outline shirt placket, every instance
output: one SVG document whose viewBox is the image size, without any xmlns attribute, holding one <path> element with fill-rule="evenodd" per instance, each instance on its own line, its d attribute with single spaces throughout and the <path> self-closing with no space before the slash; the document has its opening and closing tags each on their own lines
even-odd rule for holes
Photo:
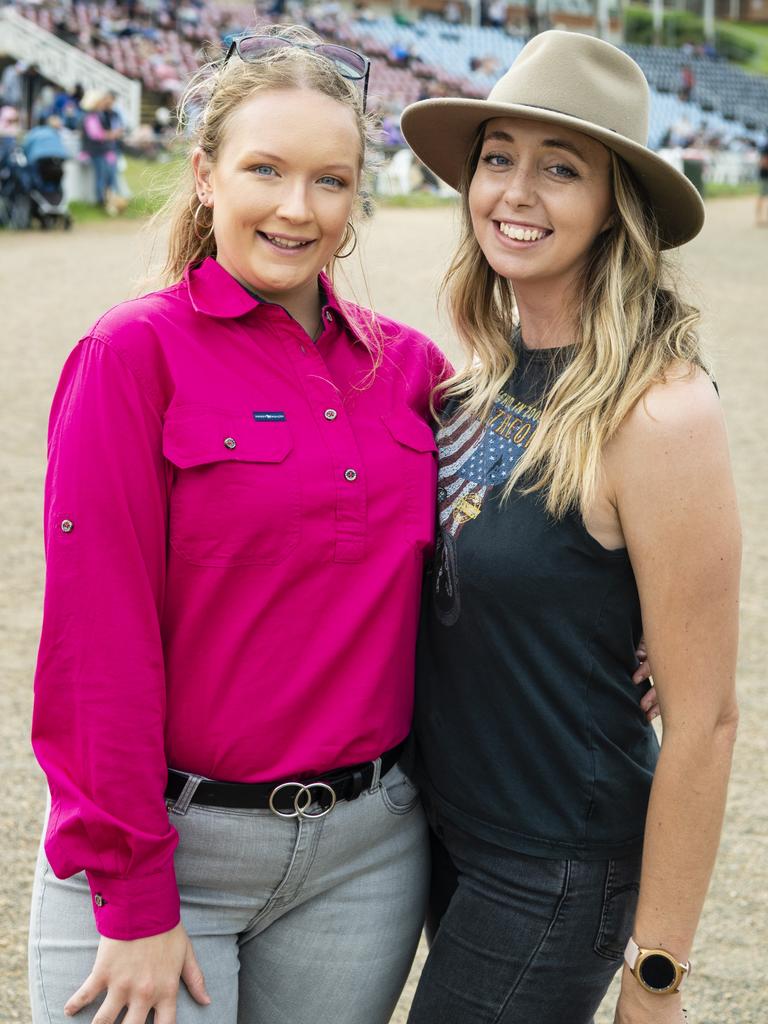
<svg viewBox="0 0 768 1024">
<path fill-rule="evenodd" d="M 367 479 L 361 451 L 356 438 L 353 424 L 345 409 L 342 395 L 349 382 L 333 380 L 332 372 L 322 355 L 320 344 L 313 344 L 297 324 L 291 320 L 289 330 L 280 332 L 288 355 L 295 368 L 308 402 L 309 408 L 331 456 L 335 497 L 334 560 L 338 562 L 358 562 L 364 557 L 367 532 Z M 333 344 L 352 344 L 338 321 L 338 313 L 326 307 L 323 311 L 322 346 Z"/>
</svg>

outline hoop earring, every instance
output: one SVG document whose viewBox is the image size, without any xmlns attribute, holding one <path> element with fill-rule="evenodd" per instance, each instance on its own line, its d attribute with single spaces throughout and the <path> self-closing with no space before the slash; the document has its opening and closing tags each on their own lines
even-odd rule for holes
<svg viewBox="0 0 768 1024">
<path fill-rule="evenodd" d="M 347 258 L 353 254 L 357 246 L 358 241 L 354 225 L 348 221 L 342 241 L 339 248 L 334 254 L 335 258 L 340 259 Z M 344 247 L 349 244 L 351 239 L 352 245 L 347 252 L 343 252 Z"/>
<path fill-rule="evenodd" d="M 209 209 L 201 201 L 193 215 L 193 229 L 195 236 L 199 242 L 204 243 L 208 241 L 213 234 L 213 221 L 207 232 L 202 236 L 200 232 L 199 215 L 203 209 Z"/>
</svg>

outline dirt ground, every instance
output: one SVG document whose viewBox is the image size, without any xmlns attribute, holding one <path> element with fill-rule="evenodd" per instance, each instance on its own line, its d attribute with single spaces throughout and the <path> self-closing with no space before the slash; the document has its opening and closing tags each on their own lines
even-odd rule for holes
<svg viewBox="0 0 768 1024">
<path fill-rule="evenodd" d="M 145 271 L 145 244 L 136 224 L 114 223 L 78 228 L 70 234 L 0 234 L 0 416 L 2 420 L 3 488 L 0 509 L 0 548 L 3 558 L 0 639 L 3 661 L 0 697 L 0 922 L 0 1024 L 29 1020 L 25 971 L 28 902 L 33 862 L 44 808 L 44 784 L 28 746 L 32 675 L 40 618 L 43 568 L 40 524 L 47 410 L 60 366 L 76 339 L 106 307 L 134 293 Z M 765 397 L 768 392 L 768 336 L 765 325 L 768 278 L 768 231 L 752 227 L 752 200 L 725 200 L 709 203 L 706 231 L 683 254 L 682 269 L 704 313 L 704 331 L 715 357 L 717 378 L 728 418 L 745 532 L 742 639 L 739 672 L 742 718 L 727 820 L 720 857 L 694 950 L 695 969 L 686 999 L 692 1024 L 760 1024 L 768 1020 L 768 980 L 764 952 L 768 945 L 768 736 L 763 717 L 768 709 L 764 683 L 768 658 L 768 530 L 765 513 L 768 491 Z M 364 234 L 371 301 L 378 309 L 421 328 L 455 354 L 449 332 L 434 313 L 434 297 L 443 259 L 452 245 L 454 213 L 450 210 L 393 210 L 380 211 Z M 404 1024 L 409 996 L 407 988 L 392 1024 Z M 609 996 L 597 1024 L 612 1022 Z M 365 300 L 366 290 L 355 271 L 357 298 Z"/>
</svg>

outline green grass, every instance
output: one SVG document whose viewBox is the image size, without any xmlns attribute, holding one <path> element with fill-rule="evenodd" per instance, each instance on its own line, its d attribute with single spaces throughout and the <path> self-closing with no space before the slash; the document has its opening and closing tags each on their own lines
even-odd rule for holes
<svg viewBox="0 0 768 1024">
<path fill-rule="evenodd" d="M 426 208 L 452 206 L 457 204 L 457 197 L 440 195 L 430 192 L 416 192 L 411 194 L 401 195 L 385 195 L 373 197 L 375 206 L 385 208 L 389 207 L 400 208 Z"/>
<path fill-rule="evenodd" d="M 736 185 L 711 183 L 705 185 L 705 198 L 709 199 L 729 197 L 740 197 L 744 196 L 757 195 L 758 189 L 758 183 L 755 181 Z"/>
<path fill-rule="evenodd" d="M 133 195 L 129 208 L 126 212 L 134 216 L 147 216 L 159 210 L 175 186 L 182 168 L 183 155 L 175 154 L 167 162 L 161 162 L 128 156 L 125 177 L 126 183 Z"/>
<path fill-rule="evenodd" d="M 174 187 L 181 168 L 181 157 L 176 155 L 166 162 L 152 161 L 144 158 L 126 157 L 125 181 L 132 194 L 129 204 L 120 217 L 129 220 L 145 218 L 159 210 Z M 72 201 L 69 207 L 75 223 L 93 223 L 113 219 L 101 208 L 83 201 Z"/>
<path fill-rule="evenodd" d="M 768 25 L 762 25 L 747 23 L 725 22 L 718 22 L 718 27 L 727 28 L 732 35 L 754 45 L 756 49 L 755 55 L 750 61 L 743 65 L 746 69 L 763 74 L 768 76 Z"/>
</svg>

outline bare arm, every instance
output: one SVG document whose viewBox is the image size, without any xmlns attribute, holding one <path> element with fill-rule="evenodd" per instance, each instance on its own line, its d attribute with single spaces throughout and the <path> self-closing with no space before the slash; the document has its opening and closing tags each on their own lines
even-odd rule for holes
<svg viewBox="0 0 768 1024">
<path fill-rule="evenodd" d="M 641 889 L 633 936 L 641 946 L 661 947 L 687 962 L 712 872 L 720 834 L 737 719 L 735 694 L 740 532 L 724 424 L 719 403 L 709 380 L 699 372 L 653 387 L 628 418 L 606 454 L 606 467 L 639 588 L 645 636 L 664 723 L 662 749 L 652 788 L 646 826 Z M 682 1020 L 681 997 L 646 994 L 625 968 L 616 1019 L 619 1024 L 665 1024 Z"/>
</svg>

